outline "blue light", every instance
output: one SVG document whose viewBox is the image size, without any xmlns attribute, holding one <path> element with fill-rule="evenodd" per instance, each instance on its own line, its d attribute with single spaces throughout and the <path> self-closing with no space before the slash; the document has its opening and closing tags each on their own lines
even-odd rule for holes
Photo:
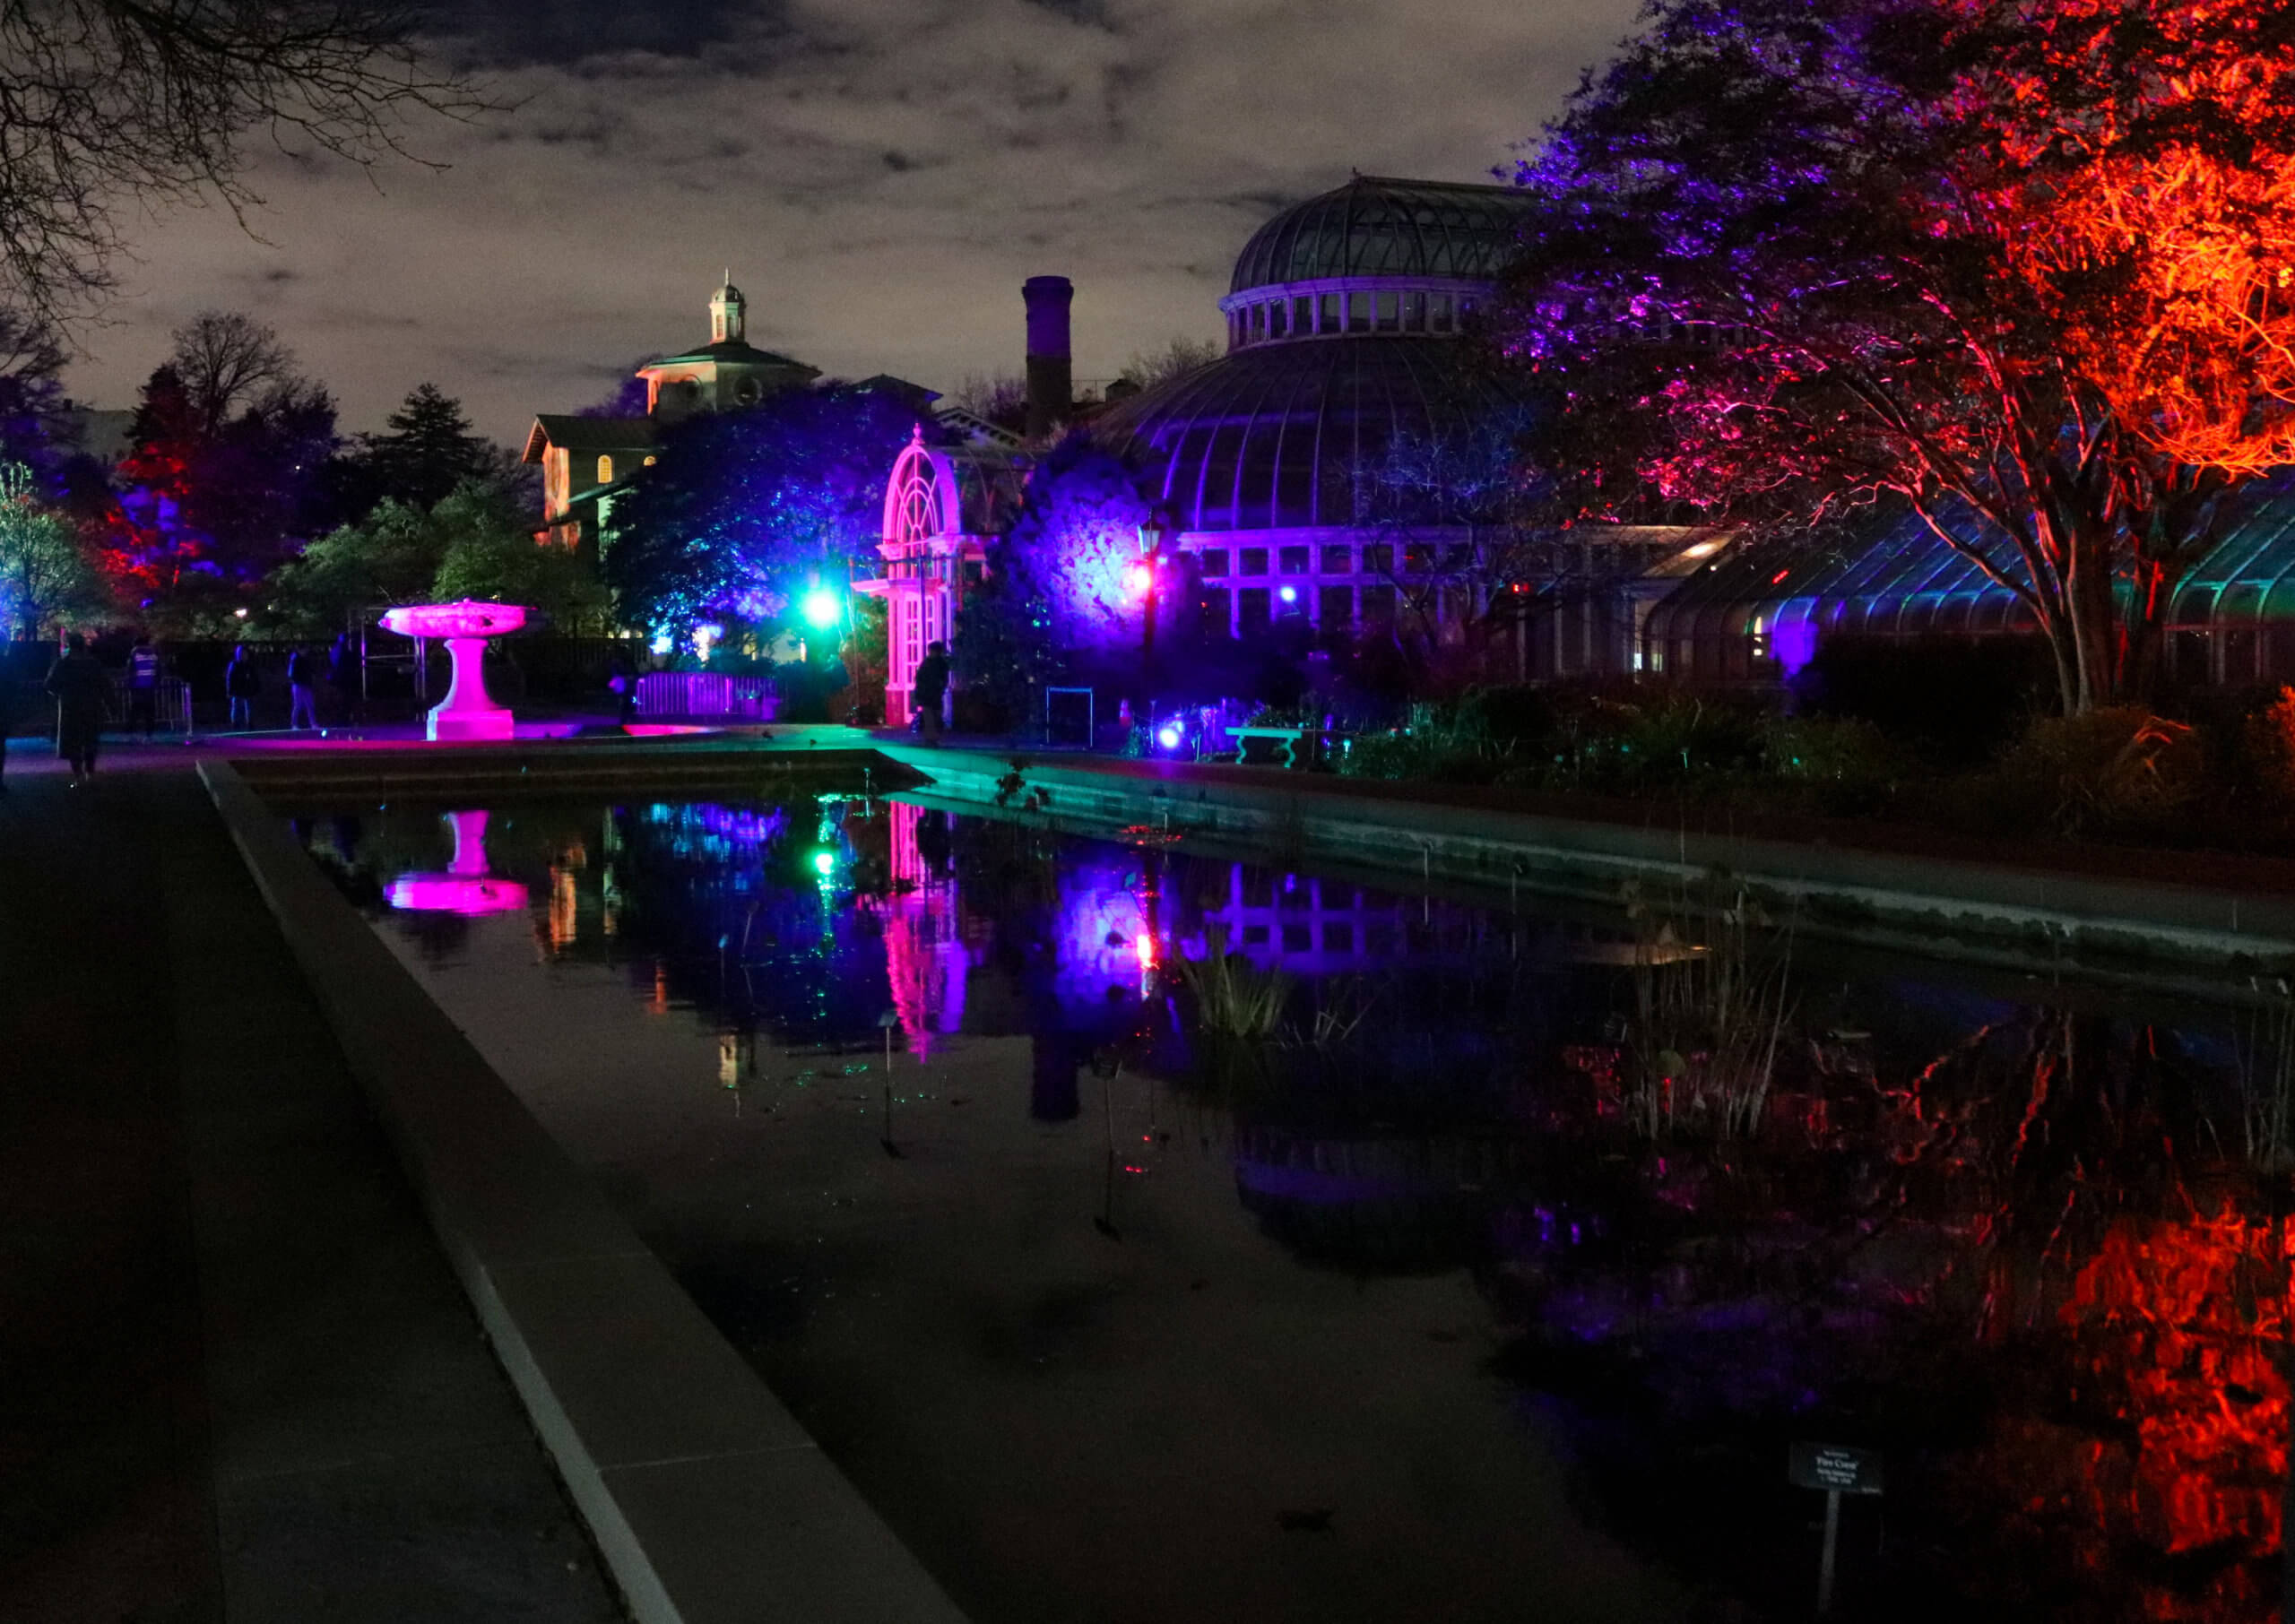
<svg viewBox="0 0 2295 1624">
<path fill-rule="evenodd" d="M 1158 731 L 1156 736 L 1159 743 L 1166 749 L 1177 749 L 1183 740 L 1183 732 L 1178 723 L 1165 723 Z"/>
<path fill-rule="evenodd" d="M 1298 596 L 1297 589 L 1294 586 L 1285 585 L 1279 589 L 1278 594 L 1281 601 L 1287 605 L 1296 603 Z"/>
<path fill-rule="evenodd" d="M 816 588 L 807 593 L 801 602 L 801 611 L 806 623 L 815 630 L 826 630 L 835 626 L 841 618 L 842 607 L 838 594 L 827 588 Z"/>
</svg>

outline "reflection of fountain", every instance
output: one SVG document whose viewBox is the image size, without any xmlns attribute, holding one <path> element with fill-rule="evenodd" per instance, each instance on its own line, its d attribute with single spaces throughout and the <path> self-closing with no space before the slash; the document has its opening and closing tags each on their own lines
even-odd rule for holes
<svg viewBox="0 0 2295 1624">
<path fill-rule="evenodd" d="M 413 638 L 443 637 L 452 660 L 451 681 L 446 698 L 427 715 L 427 737 L 433 740 L 498 739 L 512 737 L 513 721 L 510 710 L 495 705 L 486 691 L 483 671 L 484 651 L 488 638 L 518 630 L 524 623 L 526 611 L 521 607 L 467 600 L 450 604 L 403 607 L 386 611 L 381 621 L 387 629 Z"/>
<path fill-rule="evenodd" d="M 407 911 L 440 911 L 473 915 L 523 910 L 527 905 L 527 890 L 521 883 L 489 877 L 484 842 L 489 814 L 481 808 L 446 813 L 454 838 L 454 852 L 446 873 L 418 873 L 403 875 L 392 881 L 386 894 L 392 907 Z"/>
</svg>

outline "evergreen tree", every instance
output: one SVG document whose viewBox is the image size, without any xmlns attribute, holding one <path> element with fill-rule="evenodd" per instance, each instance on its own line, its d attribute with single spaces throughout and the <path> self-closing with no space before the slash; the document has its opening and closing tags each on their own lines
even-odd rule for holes
<svg viewBox="0 0 2295 1624">
<path fill-rule="evenodd" d="M 445 498 L 466 479 L 491 478 L 497 471 L 498 454 L 491 443 L 475 433 L 459 402 L 428 382 L 419 384 L 386 420 L 386 433 L 366 437 L 361 462 L 372 499 L 393 498 L 427 509 Z"/>
</svg>

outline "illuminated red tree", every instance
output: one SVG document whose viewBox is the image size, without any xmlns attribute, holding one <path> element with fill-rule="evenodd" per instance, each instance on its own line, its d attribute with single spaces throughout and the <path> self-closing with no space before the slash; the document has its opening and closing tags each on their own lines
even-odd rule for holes
<svg viewBox="0 0 2295 1624">
<path fill-rule="evenodd" d="M 1511 294 L 1509 347 L 1563 394 L 1562 462 L 1581 467 L 1580 505 L 1611 514 L 1654 499 L 1790 523 L 1861 501 L 1901 502 L 2026 607 L 2054 648 L 2066 708 L 2078 711 L 2143 690 L 2176 583 L 2214 538 L 2226 497 L 2266 469 L 2295 460 L 2295 309 L 2285 285 L 2295 211 L 2295 0 L 1659 0 L 1642 35 L 1581 90 L 1521 170 L 1547 203 L 1530 221 Z"/>
</svg>

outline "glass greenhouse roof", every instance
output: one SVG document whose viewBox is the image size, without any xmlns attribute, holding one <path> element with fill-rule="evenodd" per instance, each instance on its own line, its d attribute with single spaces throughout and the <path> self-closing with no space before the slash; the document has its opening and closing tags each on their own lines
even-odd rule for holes
<svg viewBox="0 0 2295 1624">
<path fill-rule="evenodd" d="M 1644 633 L 1651 641 L 1741 635 L 1755 622 L 1813 621 L 1832 630 L 1896 635 L 1976 633 L 2030 627 L 2030 615 L 2009 592 L 1989 581 L 1971 560 L 1942 546 L 1916 516 L 1903 514 L 1832 530 L 1814 543 L 1809 537 L 1770 537 L 1728 553 L 1691 577 L 1653 609 Z M 2190 572 L 2178 590 L 2169 623 L 2192 626 L 2295 618 L 2295 468 L 2277 472 L 2236 497 L 2219 540 Z M 2014 577 L 2022 570 L 2004 539 L 1987 553 Z"/>
<path fill-rule="evenodd" d="M 1516 187 L 1357 177 L 1343 186 L 1291 207 L 1262 226 L 1249 240 L 1236 262 L 1230 291 L 1288 282 L 1354 276 L 1494 281 L 1512 248 L 1515 229 L 1529 200 Z"/>
<path fill-rule="evenodd" d="M 1109 410 L 1093 427 L 1096 438 L 1161 479 L 1156 495 L 1182 531 L 1350 525 L 1355 519 L 1351 471 L 1375 460 L 1396 433 L 1424 434 L 1463 425 L 1513 404 L 1516 397 L 1503 383 L 1462 369 L 1457 344 L 1431 336 L 1347 337 L 1245 349 Z"/>
</svg>

